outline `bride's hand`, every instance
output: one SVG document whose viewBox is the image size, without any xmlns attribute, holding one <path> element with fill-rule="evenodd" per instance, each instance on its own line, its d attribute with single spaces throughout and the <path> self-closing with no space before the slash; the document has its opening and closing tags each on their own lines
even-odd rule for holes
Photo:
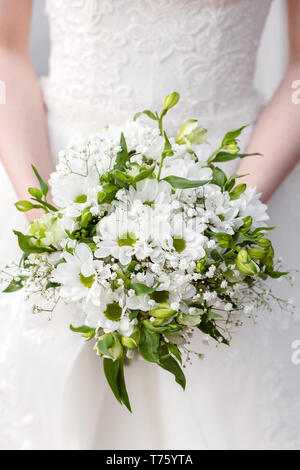
<svg viewBox="0 0 300 470">
<path fill-rule="evenodd" d="M 238 174 L 251 174 L 242 179 L 248 184 L 257 188 L 261 192 L 264 201 L 268 201 L 274 192 L 299 161 L 300 157 L 300 104 L 294 104 L 291 97 L 295 91 L 292 87 L 292 83 L 296 80 L 300 80 L 300 0 L 288 0 L 290 53 L 288 69 L 280 86 L 271 101 L 262 113 L 254 130 L 247 152 L 262 152 L 263 157 L 248 158 L 243 161 L 238 170 Z"/>
<path fill-rule="evenodd" d="M 0 104 L 0 155 L 9 176 L 20 199 L 28 199 L 27 187 L 37 187 L 35 176 L 31 168 L 31 163 L 38 169 L 43 179 L 47 180 L 52 170 L 52 163 L 48 143 L 44 107 L 40 88 L 30 60 L 29 47 L 29 40 L 32 0 L 1 0 L 0 5 L 0 79 L 6 86 L 6 104 Z M 30 219 L 38 216 L 37 211 L 28 212 Z"/>
</svg>

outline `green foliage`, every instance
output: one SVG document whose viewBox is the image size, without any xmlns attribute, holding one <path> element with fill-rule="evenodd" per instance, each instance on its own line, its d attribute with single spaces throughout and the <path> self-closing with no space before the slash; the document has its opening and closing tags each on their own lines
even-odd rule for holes
<svg viewBox="0 0 300 470">
<path fill-rule="evenodd" d="M 95 338 L 96 333 L 96 329 L 95 328 L 91 328 L 85 325 L 83 325 L 79 327 L 75 327 L 71 325 L 70 326 L 71 331 L 78 333 L 81 333 L 83 338 L 86 338 L 87 341 L 89 341 Z"/>
<path fill-rule="evenodd" d="M 131 283 L 131 288 L 136 292 L 134 293 L 138 296 L 148 294 L 153 294 L 155 291 L 157 287 L 149 287 L 146 285 L 142 283 Z"/>
<path fill-rule="evenodd" d="M 171 175 L 167 177 L 163 178 L 163 180 L 168 182 L 173 188 L 178 189 L 188 189 L 197 188 L 203 186 L 209 182 L 210 181 L 204 180 L 198 181 L 186 179 L 186 178 Z"/>
<path fill-rule="evenodd" d="M 12 280 L 8 286 L 1 292 L 5 293 L 12 293 L 21 290 L 24 286 L 24 280 L 27 279 L 27 276 L 23 276 L 18 279 L 19 280 L 12 279 Z"/>
<path fill-rule="evenodd" d="M 118 400 L 120 404 L 124 404 L 129 411 L 132 412 L 131 406 L 129 400 L 125 382 L 124 371 L 124 357 L 114 362 L 113 360 L 105 358 L 103 360 L 103 366 L 105 375 L 108 383 L 117 400 Z"/>
<path fill-rule="evenodd" d="M 20 248 L 23 252 L 27 254 L 36 253 L 42 253 L 54 251 L 47 247 L 36 246 L 33 242 L 34 238 L 34 237 L 22 234 L 21 232 L 14 230 L 14 234 L 18 237 L 18 243 Z"/>
<path fill-rule="evenodd" d="M 213 171 L 213 178 L 211 182 L 213 184 L 215 184 L 219 186 L 223 190 L 225 185 L 227 181 L 227 177 L 225 173 L 219 168 L 214 168 Z"/>
<path fill-rule="evenodd" d="M 122 133 L 121 132 L 120 144 L 121 150 L 117 155 L 115 166 L 114 165 L 114 170 L 123 170 L 126 168 L 126 164 L 129 160 L 130 158 L 128 152 L 127 146 L 124 134 Z"/>
<path fill-rule="evenodd" d="M 234 160 L 239 158 L 240 159 L 241 159 L 252 156 L 261 156 L 261 154 L 259 153 L 243 154 L 239 153 L 233 154 L 229 152 L 221 151 L 216 154 L 216 156 L 210 161 L 213 163 L 222 163 Z"/>
<path fill-rule="evenodd" d="M 33 170 L 40 185 L 41 190 L 42 194 L 42 195 L 46 197 L 48 193 L 49 189 L 48 185 L 45 183 L 39 174 L 37 170 L 34 165 L 31 165 Z"/>
<path fill-rule="evenodd" d="M 152 111 L 148 110 L 144 110 L 144 111 L 136 113 L 134 116 L 133 120 L 136 121 L 140 116 L 145 115 L 151 119 L 157 121 L 158 119 L 158 118 Z"/>
</svg>

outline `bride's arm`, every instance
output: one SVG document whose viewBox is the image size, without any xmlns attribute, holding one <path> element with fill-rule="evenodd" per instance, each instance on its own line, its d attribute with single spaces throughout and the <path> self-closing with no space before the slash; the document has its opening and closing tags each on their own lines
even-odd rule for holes
<svg viewBox="0 0 300 470">
<path fill-rule="evenodd" d="M 52 169 L 51 160 L 48 144 L 46 128 L 45 111 L 38 82 L 31 63 L 29 53 L 29 37 L 31 16 L 32 0 L 1 0 L 0 5 L 0 80 L 6 84 L 6 104 L 0 104 L 0 155 L 9 176 L 20 199 L 28 199 L 27 187 L 37 186 L 31 166 L 32 163 L 37 167 L 41 175 L 47 180 Z"/>
<path fill-rule="evenodd" d="M 244 159 L 237 173 L 242 174 L 251 174 L 243 179 L 248 185 L 256 187 L 258 191 L 262 193 L 263 200 L 267 201 L 282 182 L 300 160 L 300 104 L 293 104 L 292 99 L 292 83 L 296 80 L 300 80 L 300 0 L 288 0 L 290 52 L 289 65 L 283 81 L 271 101 L 262 113 L 254 130 L 252 138 L 248 149 L 249 153 L 256 152 L 261 152 L 265 156 Z"/>
</svg>

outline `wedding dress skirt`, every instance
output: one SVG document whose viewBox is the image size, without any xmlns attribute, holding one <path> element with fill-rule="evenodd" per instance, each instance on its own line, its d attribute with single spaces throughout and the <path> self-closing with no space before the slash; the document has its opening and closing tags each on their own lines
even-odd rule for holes
<svg viewBox="0 0 300 470">
<path fill-rule="evenodd" d="M 300 401 L 299 397 L 300 371 L 291 361 L 291 344 L 300 334 L 297 318 L 277 310 L 272 314 L 261 314 L 256 325 L 249 322 L 234 335 L 231 348 L 201 343 L 196 335 L 191 348 L 206 355 L 202 362 L 196 358 L 185 369 L 188 389 L 183 393 L 168 372 L 137 358 L 126 370 L 126 379 L 133 410 L 132 415 L 117 403 L 105 381 L 101 361 L 86 343 L 69 330 L 69 323 L 76 323 L 76 314 L 62 304 L 51 318 L 32 315 L 21 291 L 18 295 L 1 297 L 0 368 L 0 448 L 67 449 L 259 449 L 300 448 Z M 48 115 L 49 139 L 54 157 L 75 137 L 92 133 L 110 122 L 118 124 L 144 108 L 159 109 L 161 97 L 175 90 L 181 93 L 182 102 L 170 114 L 170 129 L 176 129 L 186 117 L 198 118 L 210 131 L 209 141 L 216 147 L 225 132 L 256 120 L 262 105 L 262 99 L 253 86 L 256 55 L 260 37 L 271 0 L 141 0 L 134 2 L 130 0 L 48 0 L 47 5 L 51 26 L 52 49 L 49 75 L 42 84 Z M 300 197 L 297 183 L 300 173 L 298 168 L 277 193 L 270 204 L 271 224 L 279 227 L 273 237 L 277 252 L 284 256 L 286 267 L 298 268 L 300 260 L 297 241 L 300 225 L 296 215 Z M 1 249 L 2 264 L 16 256 L 16 244 L 10 234 L 12 228 L 24 226 L 25 220 L 21 214 L 12 215 L 15 197 L 4 173 L 1 177 L 3 219 L 6 223 Z M 289 289 L 282 283 L 274 286 L 284 297 L 297 296 L 300 303 L 299 289 Z M 250 125 L 240 143 L 245 150 L 252 130 Z"/>
</svg>

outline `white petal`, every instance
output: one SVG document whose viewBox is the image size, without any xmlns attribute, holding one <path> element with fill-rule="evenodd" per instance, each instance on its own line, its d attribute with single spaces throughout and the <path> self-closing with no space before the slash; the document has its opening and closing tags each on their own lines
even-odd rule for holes
<svg viewBox="0 0 300 470">
<path fill-rule="evenodd" d="M 93 259 L 93 255 L 91 250 L 86 244 L 82 243 L 76 247 L 75 252 L 78 257 L 82 263 Z"/>
</svg>

